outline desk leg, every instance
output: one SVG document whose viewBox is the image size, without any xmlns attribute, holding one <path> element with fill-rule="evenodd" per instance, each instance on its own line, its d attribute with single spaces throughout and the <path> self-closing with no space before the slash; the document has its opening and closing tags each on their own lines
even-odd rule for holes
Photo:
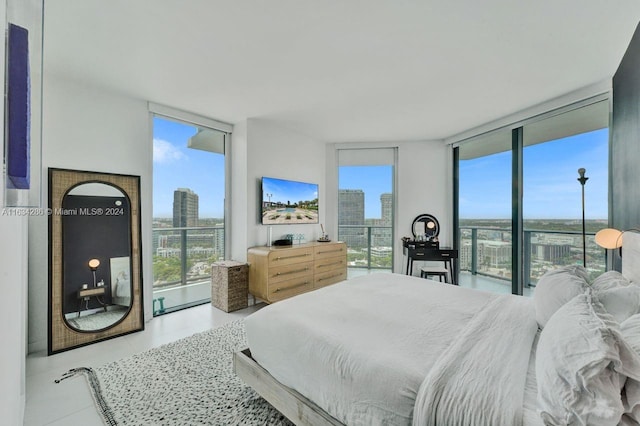
<svg viewBox="0 0 640 426">
<path fill-rule="evenodd" d="M 407 256 L 406 274 L 406 275 L 410 275 L 410 269 L 411 257 L 409 256 Z"/>
<path fill-rule="evenodd" d="M 451 264 L 451 270 L 450 270 L 452 277 L 452 282 L 454 285 L 458 285 L 457 279 L 456 266 L 456 259 L 452 259 L 450 260 Z"/>
</svg>

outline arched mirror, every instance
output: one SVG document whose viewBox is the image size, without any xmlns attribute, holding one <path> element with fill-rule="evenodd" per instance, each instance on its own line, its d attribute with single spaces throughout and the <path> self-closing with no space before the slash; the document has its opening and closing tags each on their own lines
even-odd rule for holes
<svg viewBox="0 0 640 426">
<path fill-rule="evenodd" d="M 139 177 L 59 169 L 49 169 L 50 287 L 50 299 L 49 318 L 50 329 L 49 350 L 50 354 L 143 329 L 143 318 L 140 264 L 140 224 Z"/>
</svg>

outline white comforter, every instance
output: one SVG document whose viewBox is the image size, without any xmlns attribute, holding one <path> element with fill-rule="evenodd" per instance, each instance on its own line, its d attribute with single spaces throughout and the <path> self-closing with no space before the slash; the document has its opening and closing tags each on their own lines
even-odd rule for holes
<svg viewBox="0 0 640 426">
<path fill-rule="evenodd" d="M 524 392 L 530 353 L 537 329 L 533 307 L 527 299 L 503 295 L 492 300 L 478 312 L 434 364 L 422 384 L 416 399 L 413 425 L 522 425 L 524 412 Z"/>
<path fill-rule="evenodd" d="M 245 323 L 248 341 L 253 357 L 281 383 L 298 391 L 343 423 L 351 425 L 457 424 L 503 424 L 516 425 L 522 423 L 522 400 L 529 355 L 536 328 L 530 301 L 516 296 L 500 296 L 427 280 L 394 274 L 375 274 L 350 280 L 268 306 L 246 318 Z M 471 412 L 486 411 L 487 415 L 469 417 Z M 449 422 L 449 411 L 455 416 L 456 422 Z"/>
</svg>

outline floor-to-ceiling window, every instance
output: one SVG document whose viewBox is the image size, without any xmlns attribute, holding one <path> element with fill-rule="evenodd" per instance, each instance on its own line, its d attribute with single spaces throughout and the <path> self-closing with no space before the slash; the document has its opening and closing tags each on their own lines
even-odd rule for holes
<svg viewBox="0 0 640 426">
<path fill-rule="evenodd" d="M 212 128 L 155 114 L 153 118 L 153 237 L 151 248 L 153 255 L 153 302 L 154 316 L 186 307 L 208 302 L 211 296 L 210 266 L 214 261 L 225 259 L 225 198 L 226 188 L 225 145 L 229 134 Z"/>
<path fill-rule="evenodd" d="M 586 263 L 587 269 L 593 278 L 605 270 L 605 251 L 594 243 L 594 233 L 608 225 L 608 159 L 609 137 L 608 122 L 609 102 L 605 100 L 528 124 L 523 125 L 523 247 L 525 260 L 524 285 L 535 285 L 544 272 L 561 265 Z M 581 167 L 585 169 L 586 182 L 584 187 L 585 197 L 585 216 L 586 240 L 582 240 L 582 190 L 578 171 Z"/>
<path fill-rule="evenodd" d="M 465 286 L 499 292 L 511 292 L 512 264 L 512 138 L 510 130 L 502 130 L 478 139 L 476 143 L 463 145 L 459 149 L 459 196 L 458 205 L 460 242 L 459 247 L 460 283 Z"/>
<path fill-rule="evenodd" d="M 338 151 L 338 239 L 346 242 L 348 249 L 348 266 L 350 277 L 362 272 L 381 271 L 391 271 L 393 266 L 394 183 L 396 149 L 391 148 L 382 149 L 342 149 Z"/>
<path fill-rule="evenodd" d="M 460 285 L 492 291 L 529 295 L 541 275 L 548 270 L 567 264 L 585 264 L 590 274 L 597 275 L 605 269 L 605 252 L 594 244 L 593 235 L 608 224 L 608 128 L 609 106 L 607 98 L 600 97 L 528 120 L 522 126 L 505 128 L 464 141 L 457 148 L 458 200 L 460 267 Z M 580 182 L 578 169 L 584 169 L 588 179 L 583 188 Z M 582 189 L 585 193 L 584 209 L 586 238 L 583 239 Z M 513 232 L 514 223 L 518 231 Z"/>
</svg>

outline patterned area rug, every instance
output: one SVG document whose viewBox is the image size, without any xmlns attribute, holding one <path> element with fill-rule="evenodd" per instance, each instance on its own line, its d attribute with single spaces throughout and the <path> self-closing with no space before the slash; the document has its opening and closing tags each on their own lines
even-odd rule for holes
<svg viewBox="0 0 640 426">
<path fill-rule="evenodd" d="M 232 368 L 232 353 L 247 346 L 242 319 L 224 326 L 194 335 L 94 369 L 81 368 L 72 370 L 62 379 L 81 373 L 86 374 L 96 403 L 106 424 L 111 425 L 257 425 L 293 425 L 289 421 L 236 376 Z"/>
</svg>

